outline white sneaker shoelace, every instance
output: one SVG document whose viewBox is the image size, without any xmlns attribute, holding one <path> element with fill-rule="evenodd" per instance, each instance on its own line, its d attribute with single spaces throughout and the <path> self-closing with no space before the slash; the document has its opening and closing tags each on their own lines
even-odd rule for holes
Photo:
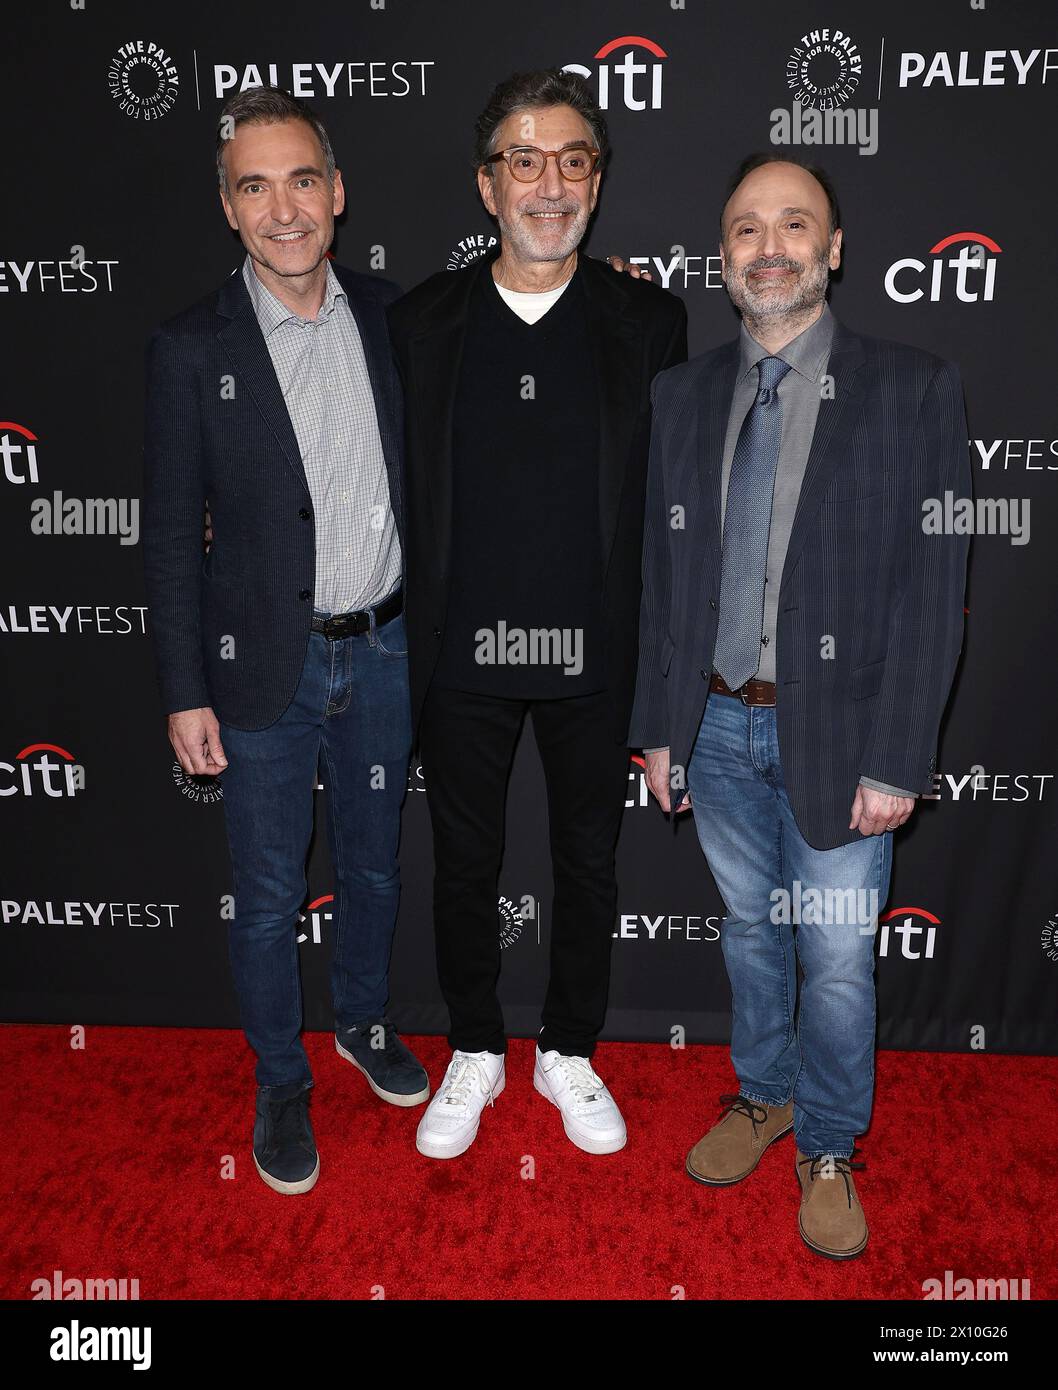
<svg viewBox="0 0 1058 1390">
<path fill-rule="evenodd" d="M 588 1059 L 575 1056 L 566 1056 L 560 1054 L 555 1064 L 569 1084 L 573 1096 L 578 1104 L 604 1099 L 601 1094 L 604 1088 L 604 1083 L 594 1071 Z"/>
<path fill-rule="evenodd" d="M 438 1106 L 450 1106 L 466 1110 L 475 1089 L 487 1096 L 489 1105 L 494 1105 L 494 1088 L 498 1077 L 491 1081 L 483 1065 L 474 1055 L 457 1052 L 454 1055 L 438 1098 Z"/>
</svg>

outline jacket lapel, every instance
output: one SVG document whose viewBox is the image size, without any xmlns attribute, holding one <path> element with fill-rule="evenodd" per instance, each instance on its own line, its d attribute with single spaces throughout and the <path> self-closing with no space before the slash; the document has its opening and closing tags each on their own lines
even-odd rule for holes
<svg viewBox="0 0 1058 1390">
<path fill-rule="evenodd" d="M 852 430 L 862 405 L 865 389 L 861 369 L 866 359 L 860 339 L 836 320 L 826 374 L 833 379 L 834 395 L 832 400 L 821 400 L 812 442 L 798 501 L 786 555 L 780 589 L 781 596 L 810 532 L 827 488 L 845 453 Z"/>
<path fill-rule="evenodd" d="M 244 283 L 241 268 L 223 285 L 218 298 L 218 312 L 228 320 L 217 336 L 230 358 L 241 380 L 250 392 L 262 415 L 275 436 L 289 464 L 308 494 L 309 490 L 297 441 L 266 343 Z"/>
<path fill-rule="evenodd" d="M 466 270 L 448 272 L 449 282 L 408 343 L 412 371 L 406 408 L 416 410 L 424 453 L 427 490 L 432 515 L 440 574 L 448 573 L 451 535 L 452 483 L 453 454 L 452 445 L 453 417 L 470 297 L 478 276 L 489 273 L 494 254 Z"/>
<path fill-rule="evenodd" d="M 384 458 L 390 485 L 393 509 L 399 521 L 402 517 L 401 437 L 402 423 L 395 408 L 399 403 L 395 394 L 391 361 L 392 354 L 383 304 L 379 300 L 358 294 L 345 270 L 332 262 L 332 268 L 347 296 L 347 300 L 359 332 L 369 375 Z"/>
<path fill-rule="evenodd" d="M 603 580 L 614 542 L 632 432 L 639 407 L 638 388 L 640 333 L 621 290 L 606 278 L 615 274 L 582 257 L 583 281 L 599 413 L 599 530 Z M 458 385 L 470 296 L 477 276 L 489 274 L 498 250 L 465 272 L 451 272 L 451 284 L 411 340 L 415 407 L 419 414 L 419 432 L 427 453 L 427 481 L 441 571 L 447 572 L 451 537 L 453 408 Z"/>
<path fill-rule="evenodd" d="M 739 342 L 737 338 L 721 349 L 704 383 L 699 412 L 699 463 L 701 496 L 710 503 L 707 509 L 718 546 L 721 538 L 721 492 L 723 453 L 739 363 Z"/>
</svg>

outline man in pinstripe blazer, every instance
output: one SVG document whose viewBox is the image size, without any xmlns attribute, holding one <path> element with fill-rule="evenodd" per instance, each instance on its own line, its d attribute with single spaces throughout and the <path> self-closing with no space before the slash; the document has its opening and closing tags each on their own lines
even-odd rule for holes
<svg viewBox="0 0 1058 1390">
<path fill-rule="evenodd" d="M 311 1190 L 321 1169 L 306 1104 L 313 1078 L 300 1036 L 302 1010 L 297 936 L 319 763 L 335 883 L 332 982 L 337 1048 L 381 1099 L 398 1106 L 418 1105 L 430 1096 L 427 1075 L 386 1016 L 389 959 L 399 896 L 397 849 L 411 735 L 402 581 L 402 392 L 391 355 L 384 308 L 400 294 L 393 283 L 330 266 L 327 255 L 345 195 L 326 130 L 307 106 L 278 89 L 260 87 L 233 96 L 221 113 L 216 157 L 222 206 L 248 252 L 240 270 L 208 298 L 168 322 L 153 337 L 148 356 L 144 554 L 159 679 L 172 747 L 186 773 L 220 775 L 233 874 L 234 915 L 229 928 L 229 952 L 244 1030 L 258 1060 L 253 1158 L 263 1182 L 284 1195 Z M 203 517 L 208 500 L 213 536 L 203 560 Z"/>
<path fill-rule="evenodd" d="M 836 200 L 825 173 L 773 155 L 744 160 L 723 209 L 721 251 L 725 285 L 743 320 L 738 340 L 659 374 L 655 381 L 637 688 L 630 740 L 645 749 L 648 784 L 665 812 L 692 809 L 700 842 L 727 909 L 721 939 L 733 997 L 732 1056 L 739 1093 L 722 1097 L 723 1114 L 688 1155 L 687 1172 L 700 1183 L 726 1186 L 750 1175 L 768 1144 L 794 1130 L 802 1237 L 812 1250 L 838 1260 L 860 1254 L 869 1234 L 853 1178 L 855 1142 L 870 1122 L 874 1073 L 874 934 L 889 888 L 892 835 L 932 784 L 938 728 L 961 648 L 967 537 L 924 533 L 923 503 L 971 494 L 966 425 L 958 369 L 925 351 L 854 334 L 832 315 L 825 301 L 829 275 L 840 263 L 842 237 Z M 798 962 L 804 977 L 796 1013 Z"/>
</svg>

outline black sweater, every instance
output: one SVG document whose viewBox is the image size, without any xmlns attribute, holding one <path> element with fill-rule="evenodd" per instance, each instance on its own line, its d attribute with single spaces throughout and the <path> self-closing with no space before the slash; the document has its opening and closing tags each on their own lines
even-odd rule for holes
<svg viewBox="0 0 1058 1390">
<path fill-rule="evenodd" d="M 522 320 L 503 301 L 490 274 L 482 275 L 471 300 L 453 419 L 452 578 L 447 624 L 435 680 L 448 687 L 513 698 L 551 698 L 586 694 L 604 688 L 598 482 L 598 403 L 585 317 L 583 284 L 579 267 L 557 302 L 533 325 Z"/>
</svg>

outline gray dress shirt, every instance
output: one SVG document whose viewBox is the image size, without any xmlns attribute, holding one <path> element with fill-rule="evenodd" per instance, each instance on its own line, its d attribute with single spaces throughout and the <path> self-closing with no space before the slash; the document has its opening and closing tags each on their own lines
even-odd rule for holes
<svg viewBox="0 0 1058 1390">
<path fill-rule="evenodd" d="M 316 320 L 306 320 L 286 307 L 262 284 L 248 255 L 243 266 L 243 277 L 275 369 L 302 458 L 315 516 L 316 555 L 314 608 L 334 614 L 376 606 L 399 586 L 402 571 L 400 546 L 390 502 L 388 480 L 371 385 L 360 335 L 346 295 L 328 262 L 325 296 Z"/>
<path fill-rule="evenodd" d="M 825 301 L 819 318 L 778 352 L 771 353 L 754 339 L 743 322 L 740 332 L 740 361 L 725 439 L 721 481 L 721 527 L 725 514 L 730 470 L 741 427 L 757 395 L 759 379 L 757 363 L 766 356 L 777 356 L 792 367 L 779 384 L 777 394 L 782 407 L 782 433 L 773 491 L 765 583 L 761 659 L 755 678 L 774 683 L 776 677 L 775 652 L 778 601 L 781 579 L 800 492 L 813 439 L 834 330 L 834 317 Z M 920 794 L 863 777 L 860 784 L 895 795 L 915 797 Z"/>
</svg>

